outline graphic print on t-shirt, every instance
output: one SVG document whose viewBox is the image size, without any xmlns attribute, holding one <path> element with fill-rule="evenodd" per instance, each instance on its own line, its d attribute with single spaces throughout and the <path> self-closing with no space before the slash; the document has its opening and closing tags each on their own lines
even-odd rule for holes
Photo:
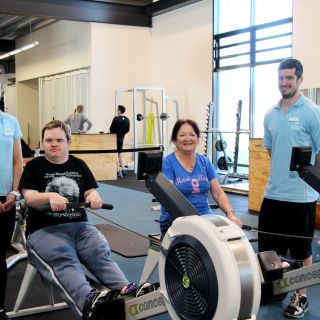
<svg viewBox="0 0 320 320">
<path fill-rule="evenodd" d="M 55 192 L 67 198 L 69 202 L 76 202 L 78 201 L 80 192 L 79 187 L 75 180 L 65 177 L 54 177 L 48 184 L 46 188 L 45 192 Z"/>
<path fill-rule="evenodd" d="M 192 179 L 191 181 L 193 189 L 193 193 L 200 193 L 199 184 L 199 180 L 197 179 Z"/>
<path fill-rule="evenodd" d="M 79 173 L 70 171 L 68 172 L 64 172 L 62 177 L 58 172 L 50 173 L 46 173 L 44 177 L 48 182 L 46 187 L 45 192 L 53 192 L 57 193 L 66 198 L 67 198 L 69 203 L 74 203 L 79 202 L 80 193 L 80 189 L 77 181 L 80 177 Z M 81 218 L 83 214 L 83 210 L 68 209 L 68 210 L 61 212 L 49 212 L 45 215 L 49 215 L 55 218 L 61 218 L 74 219 Z"/>
</svg>

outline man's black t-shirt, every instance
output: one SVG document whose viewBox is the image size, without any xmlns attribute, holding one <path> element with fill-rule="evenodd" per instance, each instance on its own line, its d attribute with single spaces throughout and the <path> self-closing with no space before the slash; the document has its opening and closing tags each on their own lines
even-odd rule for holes
<svg viewBox="0 0 320 320">
<path fill-rule="evenodd" d="M 62 164 L 55 164 L 50 162 L 44 157 L 37 157 L 27 163 L 22 175 L 19 188 L 22 190 L 27 189 L 35 190 L 41 192 L 55 192 L 67 198 L 71 202 L 84 202 L 84 192 L 93 188 L 97 188 L 98 186 L 88 166 L 80 159 L 70 155 L 68 160 Z M 28 208 L 27 225 L 26 233 L 29 234 L 41 228 L 46 226 L 79 221 L 87 221 L 87 216 L 84 209 L 69 209 L 65 211 L 57 212 L 50 212 L 40 213 L 32 208 Z"/>
<path fill-rule="evenodd" d="M 110 132 L 113 133 L 117 134 L 117 142 L 123 142 L 125 134 L 129 132 L 130 128 L 130 123 L 129 119 L 125 116 L 121 115 L 114 117 L 110 127 Z"/>
</svg>

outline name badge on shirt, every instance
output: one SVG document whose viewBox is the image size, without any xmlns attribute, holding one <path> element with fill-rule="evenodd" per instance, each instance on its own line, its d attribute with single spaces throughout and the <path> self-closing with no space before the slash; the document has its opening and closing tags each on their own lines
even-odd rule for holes
<svg viewBox="0 0 320 320">
<path fill-rule="evenodd" d="M 9 128 L 5 128 L 4 132 L 4 136 L 13 136 L 14 132 L 13 129 Z"/>
<path fill-rule="evenodd" d="M 299 122 L 299 117 L 292 117 L 294 116 L 290 117 L 289 116 L 288 121 L 293 122 Z"/>
<path fill-rule="evenodd" d="M 299 117 L 293 116 L 292 116 L 288 118 L 288 121 L 291 125 L 293 129 L 298 129 L 300 128 L 299 123 Z"/>
</svg>

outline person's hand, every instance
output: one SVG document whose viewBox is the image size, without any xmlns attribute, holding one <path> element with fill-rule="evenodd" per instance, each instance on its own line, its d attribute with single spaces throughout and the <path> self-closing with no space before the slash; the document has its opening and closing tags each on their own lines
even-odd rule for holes
<svg viewBox="0 0 320 320">
<path fill-rule="evenodd" d="M 90 208 L 94 209 L 98 209 L 102 207 L 103 202 L 98 193 L 95 192 L 90 194 L 86 197 L 86 203 L 87 201 L 90 205 Z"/>
<path fill-rule="evenodd" d="M 233 210 L 229 210 L 227 213 L 227 215 L 228 219 L 235 223 L 237 225 L 241 228 L 242 228 L 243 224 L 243 223 L 240 218 L 238 218 Z"/>
<path fill-rule="evenodd" d="M 9 193 L 6 198 L 6 202 L 2 203 L 0 201 L 0 212 L 7 212 L 11 210 L 14 205 L 15 207 L 15 202 L 16 198 L 14 194 Z"/>
<path fill-rule="evenodd" d="M 68 199 L 55 192 L 51 192 L 49 196 L 49 203 L 52 211 L 56 212 L 57 211 L 62 211 L 66 210 L 68 202 Z"/>
<path fill-rule="evenodd" d="M 240 227 L 241 229 L 243 225 L 243 221 L 242 223 L 241 219 L 236 216 L 235 216 L 230 219 L 230 220 Z"/>
</svg>

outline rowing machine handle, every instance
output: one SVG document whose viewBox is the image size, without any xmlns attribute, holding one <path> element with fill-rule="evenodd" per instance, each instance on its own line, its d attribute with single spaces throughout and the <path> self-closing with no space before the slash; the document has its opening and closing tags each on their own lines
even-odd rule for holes
<svg viewBox="0 0 320 320">
<path fill-rule="evenodd" d="M 70 203 L 68 204 L 67 205 L 67 209 L 70 209 L 87 208 L 91 207 L 89 203 Z M 37 210 L 37 212 L 42 213 L 47 212 L 51 210 L 51 207 L 48 203 L 47 205 L 43 205 L 38 207 Z M 110 210 L 114 209 L 113 208 L 113 205 L 105 203 L 103 203 L 101 209 Z"/>
</svg>

